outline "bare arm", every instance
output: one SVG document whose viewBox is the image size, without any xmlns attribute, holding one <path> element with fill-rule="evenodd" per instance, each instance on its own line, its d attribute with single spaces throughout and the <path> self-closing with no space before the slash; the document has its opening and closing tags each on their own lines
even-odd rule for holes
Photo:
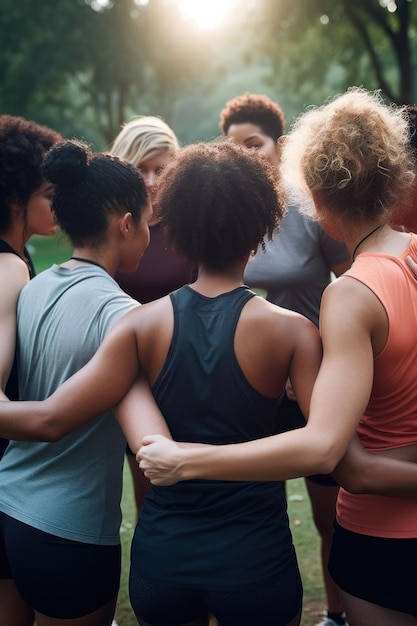
<svg viewBox="0 0 417 626">
<path fill-rule="evenodd" d="M 2 346 L 0 360 L 0 400 L 8 400 L 4 392 L 9 378 L 13 363 L 15 354 L 16 334 L 16 310 L 18 297 L 20 292 L 23 287 L 29 280 L 29 274 L 24 262 L 20 258 L 13 254 L 2 254 L 0 266 L 0 342 Z"/>
<path fill-rule="evenodd" d="M 55 441 L 120 402 L 138 375 L 139 368 L 135 330 L 136 315 L 140 307 L 126 315 L 116 324 L 92 359 L 84 367 L 71 377 L 47 399 L 43 401 L 7 402 L 0 402 L 0 436 L 11 439 L 22 440 L 38 440 Z"/>
<path fill-rule="evenodd" d="M 306 428 L 252 442 L 229 446 L 207 446 L 203 449 L 181 449 L 176 443 L 157 436 L 146 438 L 139 454 L 142 458 L 141 466 L 154 484 L 170 484 L 190 477 L 242 480 L 261 480 L 289 478 L 310 473 L 326 473 L 335 468 L 321 463 L 321 459 L 339 460 L 348 447 L 342 461 L 335 469 L 334 476 L 345 488 L 355 493 L 371 493 L 403 497 L 417 497 L 417 446 L 410 446 L 377 454 L 366 452 L 355 435 L 352 439 L 356 426 L 368 402 L 373 376 L 373 353 L 368 330 L 367 311 L 372 311 L 372 298 L 362 311 L 357 309 L 357 286 L 351 283 L 347 300 L 341 299 L 338 305 L 339 294 L 333 290 L 333 294 L 326 294 L 323 310 L 324 359 L 314 388 L 309 421 Z M 351 320 L 359 318 L 359 325 Z"/>
<path fill-rule="evenodd" d="M 152 439 L 146 438 L 140 453 L 142 459 L 141 466 L 154 484 L 167 484 L 163 482 L 196 478 L 238 480 L 272 480 L 287 479 L 317 473 L 328 473 L 332 471 L 345 452 L 368 402 L 373 380 L 373 357 L 369 324 L 373 318 L 369 314 L 368 289 L 351 280 L 349 285 L 332 285 L 326 292 L 322 306 L 324 356 L 312 395 L 308 422 L 305 428 L 242 444 L 181 449 L 167 442 L 152 443 Z M 290 375 L 302 410 L 306 411 L 306 399 L 302 398 L 303 386 L 297 382 L 297 367 L 295 361 Z M 161 474 L 159 478 L 155 468 L 160 468 Z"/>
<path fill-rule="evenodd" d="M 115 408 L 115 414 L 128 442 L 130 449 L 135 453 L 139 450 L 142 441 L 145 436 L 151 433 L 157 433 L 163 435 L 168 438 L 172 438 L 170 432 L 162 414 L 159 409 L 156 403 L 144 373 L 142 373 L 136 380 L 121 402 Z"/>
<path fill-rule="evenodd" d="M 376 453 L 369 453 L 364 449 L 357 436 L 355 436 L 342 460 L 336 467 L 332 475 L 339 484 L 352 493 L 366 494 L 376 494 L 394 497 L 417 497 L 417 446 L 408 446 Z"/>
<path fill-rule="evenodd" d="M 297 330 L 297 338 L 290 364 L 289 371 L 289 378 L 286 384 L 286 391 L 290 385 L 294 396 L 296 399 L 305 418 L 308 419 L 312 393 L 320 368 L 322 360 L 322 345 L 319 333 L 313 324 L 308 323 L 305 327 Z"/>
</svg>

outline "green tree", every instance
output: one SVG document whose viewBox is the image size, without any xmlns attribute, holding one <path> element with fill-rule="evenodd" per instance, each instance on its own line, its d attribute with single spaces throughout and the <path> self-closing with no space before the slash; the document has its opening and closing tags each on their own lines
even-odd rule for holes
<svg viewBox="0 0 417 626">
<path fill-rule="evenodd" d="M 412 103 L 416 97 L 415 66 L 417 17 L 415 0 L 299 0 L 295 2 L 291 0 L 260 0 L 257 6 L 255 28 L 260 41 L 258 50 L 274 60 L 273 71 L 293 89 L 306 95 L 309 90 L 320 99 L 320 85 L 332 86 L 338 89 L 360 84 L 372 89 L 379 88 L 389 100 L 398 103 Z"/>
<path fill-rule="evenodd" d="M 0 95 L 0 111 L 28 117 L 52 125 L 66 135 L 73 134 L 96 140 L 105 146 L 111 142 L 123 122 L 139 110 L 156 112 L 168 118 L 172 115 L 178 96 L 191 84 L 194 88 L 204 74 L 202 65 L 207 62 L 210 50 L 208 45 L 201 45 L 196 32 L 188 33 L 175 4 L 170 0 L 99 0 L 45 0 L 36 3 L 31 0 L 0 0 L 0 38 L 3 44 L 3 53 L 0 59 L 0 73 L 2 80 L 2 91 Z"/>
</svg>

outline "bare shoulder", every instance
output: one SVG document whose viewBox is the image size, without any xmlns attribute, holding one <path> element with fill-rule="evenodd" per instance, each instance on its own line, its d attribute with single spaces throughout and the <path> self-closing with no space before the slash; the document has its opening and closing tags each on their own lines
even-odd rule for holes
<svg viewBox="0 0 417 626">
<path fill-rule="evenodd" d="M 172 316 L 172 305 L 169 296 L 166 296 L 145 304 L 140 304 L 127 313 L 123 318 L 123 324 L 134 327 L 139 331 L 144 330 L 148 332 L 154 327 L 156 328 L 160 326 L 164 319 L 171 314 Z"/>
<path fill-rule="evenodd" d="M 2 253 L 0 256 L 0 295 L 3 309 L 6 305 L 15 306 L 21 289 L 29 282 L 29 273 L 25 262 L 15 254 Z"/>
<path fill-rule="evenodd" d="M 259 296 L 257 296 L 248 302 L 249 306 L 245 308 L 245 314 L 241 319 L 246 323 L 258 327 L 258 333 L 264 332 L 268 335 L 274 334 L 279 336 L 296 337 L 301 336 L 306 337 L 310 336 L 315 338 L 318 334 L 318 330 L 314 324 L 304 316 L 291 310 L 281 307 L 270 302 Z"/>
<path fill-rule="evenodd" d="M 0 253 L 0 275 L 2 276 L 7 274 L 9 279 L 9 283 L 13 282 L 25 284 L 29 279 L 29 272 L 25 261 L 16 254 L 12 253 Z"/>
<path fill-rule="evenodd" d="M 320 319 L 328 321 L 331 318 L 339 324 L 348 324 L 358 322 L 367 326 L 372 326 L 376 321 L 385 319 L 385 313 L 380 301 L 374 293 L 365 284 L 354 278 L 349 276 L 341 276 L 329 285 L 327 287 L 323 293 L 320 314 Z"/>
<path fill-rule="evenodd" d="M 260 297 L 253 297 L 244 308 L 235 335 L 235 352 L 239 363 L 246 377 L 252 386 L 267 397 L 278 397 L 284 389 L 288 378 L 291 373 L 292 363 L 301 376 L 303 368 L 307 370 L 311 369 L 316 374 L 321 355 L 321 345 L 319 333 L 315 325 L 302 315 L 280 307 L 267 301 Z M 296 363 L 303 363 L 307 365 L 300 366 Z"/>
</svg>

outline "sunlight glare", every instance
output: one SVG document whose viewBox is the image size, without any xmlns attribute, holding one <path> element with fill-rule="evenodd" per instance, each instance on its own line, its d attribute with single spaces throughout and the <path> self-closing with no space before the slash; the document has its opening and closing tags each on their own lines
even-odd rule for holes
<svg viewBox="0 0 417 626">
<path fill-rule="evenodd" d="M 179 9 L 183 17 L 188 21 L 192 22 L 200 29 L 212 29 L 224 23 L 234 9 L 238 8 L 238 0 L 177 0 Z"/>
</svg>

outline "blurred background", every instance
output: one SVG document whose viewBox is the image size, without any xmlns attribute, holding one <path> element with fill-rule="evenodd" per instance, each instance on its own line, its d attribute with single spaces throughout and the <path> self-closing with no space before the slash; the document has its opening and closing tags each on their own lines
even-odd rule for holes
<svg viewBox="0 0 417 626">
<path fill-rule="evenodd" d="M 415 103 L 417 98 L 417 0 L 0 0 L 0 113 L 20 115 L 55 128 L 68 138 L 75 137 L 86 140 L 97 149 L 107 149 L 123 123 L 138 115 L 159 115 L 174 129 L 182 143 L 211 139 L 219 135 L 218 114 L 227 100 L 246 91 L 266 94 L 277 101 L 285 111 L 288 125 L 308 105 L 321 103 L 350 85 L 361 85 L 369 89 L 381 89 L 387 100 L 397 103 Z"/>
</svg>

